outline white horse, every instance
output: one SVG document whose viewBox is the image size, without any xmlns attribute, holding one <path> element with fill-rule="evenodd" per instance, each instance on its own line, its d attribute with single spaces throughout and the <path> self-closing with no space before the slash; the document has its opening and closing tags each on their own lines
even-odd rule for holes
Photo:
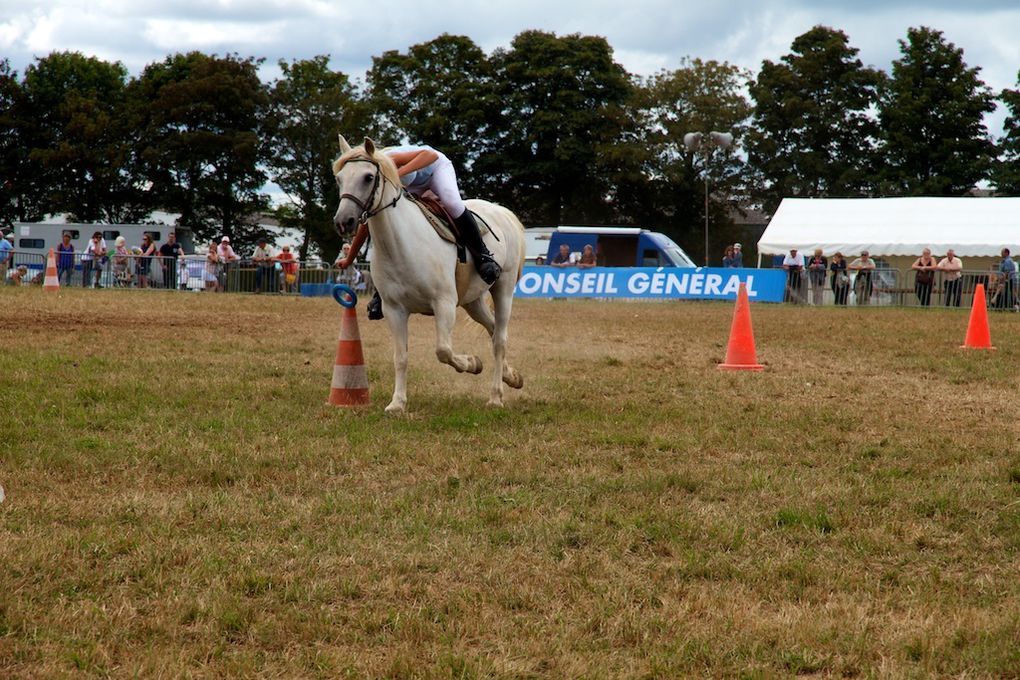
<svg viewBox="0 0 1020 680">
<path fill-rule="evenodd" d="M 508 328 L 515 285 L 521 274 L 525 257 L 524 226 L 512 212 L 497 204 L 479 200 L 466 201 L 467 207 L 478 216 L 483 239 L 504 272 L 490 289 L 476 273 L 472 262 L 458 263 L 456 246 L 440 237 L 416 204 L 405 198 L 394 162 L 367 138 L 362 146 L 353 148 L 340 136 L 341 156 L 332 164 L 341 197 L 333 222 L 341 233 L 366 221 L 374 247 L 372 269 L 373 283 L 379 292 L 394 341 L 395 385 L 387 412 L 402 412 L 406 407 L 406 381 L 409 314 L 434 315 L 436 327 L 436 353 L 439 360 L 460 372 L 481 373 L 483 366 L 479 357 L 454 353 L 451 340 L 458 304 L 491 335 L 495 366 L 488 405 L 503 405 L 503 383 L 518 389 L 523 386 L 523 378 L 505 359 Z M 495 313 L 490 311 L 485 292 L 490 291 Z"/>
</svg>

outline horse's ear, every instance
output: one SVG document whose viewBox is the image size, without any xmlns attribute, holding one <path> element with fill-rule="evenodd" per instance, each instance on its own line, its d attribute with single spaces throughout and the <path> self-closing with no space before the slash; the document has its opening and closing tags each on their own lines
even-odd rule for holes
<svg viewBox="0 0 1020 680">
<path fill-rule="evenodd" d="M 347 141 L 342 134 L 338 134 L 338 139 L 341 152 L 344 153 L 351 151 L 351 146 Z"/>
<path fill-rule="evenodd" d="M 375 144 L 371 138 L 366 137 L 364 141 L 364 148 L 366 152 L 369 156 L 373 156 L 375 153 Z"/>
</svg>

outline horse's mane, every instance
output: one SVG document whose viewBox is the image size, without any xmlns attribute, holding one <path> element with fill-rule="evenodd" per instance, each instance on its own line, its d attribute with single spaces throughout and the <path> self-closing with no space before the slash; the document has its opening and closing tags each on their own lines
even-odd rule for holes
<svg viewBox="0 0 1020 680">
<path fill-rule="evenodd" d="M 398 187 L 402 186 L 395 163 L 384 153 L 378 150 L 372 155 L 368 154 L 363 146 L 358 146 L 343 154 L 334 161 L 332 165 L 333 174 L 336 175 L 345 164 L 354 159 L 370 160 L 378 164 L 384 177 Z"/>
</svg>

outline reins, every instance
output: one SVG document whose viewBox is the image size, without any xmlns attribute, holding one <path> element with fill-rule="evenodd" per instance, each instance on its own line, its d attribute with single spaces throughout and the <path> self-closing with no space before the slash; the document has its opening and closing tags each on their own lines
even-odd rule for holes
<svg viewBox="0 0 1020 680">
<path fill-rule="evenodd" d="M 358 197 L 349 193 L 342 193 L 340 197 L 341 202 L 344 198 L 351 199 L 362 211 L 358 223 L 363 224 L 386 209 L 395 206 L 403 192 L 403 188 L 393 185 L 397 192 L 393 200 L 380 206 L 374 210 L 370 208 L 375 199 L 375 195 L 380 186 L 380 177 L 385 183 L 393 184 L 385 176 L 378 162 L 372 159 L 364 158 L 353 158 L 346 161 L 344 165 L 353 162 L 363 162 L 372 164 L 376 170 L 374 182 L 368 201 L 363 201 Z M 379 198 L 382 199 L 382 193 Z"/>
</svg>

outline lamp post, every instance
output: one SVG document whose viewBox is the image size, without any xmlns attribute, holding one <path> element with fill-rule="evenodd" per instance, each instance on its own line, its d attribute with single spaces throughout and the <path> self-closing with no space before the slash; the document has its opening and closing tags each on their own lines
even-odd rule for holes
<svg viewBox="0 0 1020 680">
<path fill-rule="evenodd" d="M 700 151 L 704 154 L 706 165 L 704 172 L 705 189 L 704 200 L 704 214 L 705 224 L 704 228 L 705 244 L 705 254 L 704 263 L 707 268 L 709 264 L 709 175 L 707 166 L 711 153 L 714 148 L 726 149 L 732 145 L 733 135 L 727 132 L 712 131 L 708 133 L 696 132 L 690 132 L 684 135 L 683 141 L 686 148 L 694 154 Z"/>
</svg>

